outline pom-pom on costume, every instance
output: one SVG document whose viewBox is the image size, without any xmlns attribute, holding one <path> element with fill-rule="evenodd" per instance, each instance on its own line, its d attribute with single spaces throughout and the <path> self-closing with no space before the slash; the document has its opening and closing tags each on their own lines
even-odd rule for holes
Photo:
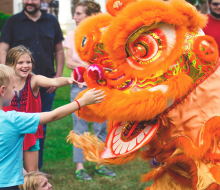
<svg viewBox="0 0 220 190">
<path fill-rule="evenodd" d="M 154 180 L 154 184 L 146 189 L 155 190 L 189 190 L 220 189 L 220 84 L 219 56 L 216 43 L 211 37 L 205 36 L 202 30 L 206 23 L 206 17 L 198 12 L 194 7 L 182 0 L 172 0 L 168 1 L 156 0 L 108 0 L 107 5 L 108 14 L 100 14 L 87 19 L 79 25 L 75 33 L 76 47 L 81 59 L 95 67 L 84 73 L 84 78 L 89 88 L 102 89 L 107 96 L 101 104 L 91 105 L 82 108 L 80 117 L 88 121 L 102 122 L 109 119 L 108 128 L 109 133 L 105 144 L 88 133 L 80 136 L 71 132 L 67 139 L 78 147 L 82 148 L 86 159 L 103 164 L 122 164 L 127 162 L 139 155 L 146 160 L 152 157 L 157 169 L 143 176 L 142 181 Z M 94 64 L 113 70 L 102 72 Z M 82 97 L 83 91 L 78 97 Z"/>
<path fill-rule="evenodd" d="M 83 79 L 84 72 L 87 70 L 83 67 L 78 67 L 72 71 L 71 76 L 73 78 L 78 82 L 82 83 L 83 81 L 84 83 L 84 77 Z"/>
</svg>

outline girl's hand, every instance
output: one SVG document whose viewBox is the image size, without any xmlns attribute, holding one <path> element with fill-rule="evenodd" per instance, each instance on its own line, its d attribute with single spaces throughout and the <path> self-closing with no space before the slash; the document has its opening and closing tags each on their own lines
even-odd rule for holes
<svg viewBox="0 0 220 190">
<path fill-rule="evenodd" d="M 80 89 L 81 88 L 82 90 L 83 86 L 87 86 L 86 82 L 81 83 L 77 82 L 77 83 Z"/>
<path fill-rule="evenodd" d="M 86 92 L 79 100 L 81 102 L 82 101 L 81 107 L 82 106 L 93 104 L 101 103 L 104 99 L 107 96 L 102 94 L 104 94 L 104 91 L 100 90 L 96 90 L 94 89 L 96 88 L 92 89 Z M 80 100 L 81 98 L 81 101 Z"/>
<path fill-rule="evenodd" d="M 71 84 L 78 83 L 74 78 L 67 78 L 68 83 Z"/>
<path fill-rule="evenodd" d="M 85 82 L 82 83 L 78 82 L 73 78 L 69 78 L 67 79 L 69 84 L 74 84 L 74 83 L 78 84 L 79 88 L 81 88 L 82 90 L 83 86 L 87 86 Z"/>
</svg>

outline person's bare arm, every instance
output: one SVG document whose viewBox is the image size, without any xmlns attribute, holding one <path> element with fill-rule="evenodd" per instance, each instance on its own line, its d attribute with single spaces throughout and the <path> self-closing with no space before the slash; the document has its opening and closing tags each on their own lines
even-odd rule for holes
<svg viewBox="0 0 220 190">
<path fill-rule="evenodd" d="M 44 124 L 58 120 L 59 120 L 69 115 L 79 109 L 79 107 L 76 101 L 73 102 L 58 108 L 50 112 L 44 112 L 40 113 L 40 120 L 39 125 Z M 100 90 L 90 89 L 92 90 L 87 91 L 78 101 L 81 107 L 91 104 L 101 103 L 102 102 L 105 95 L 103 95 L 104 92 Z"/>
<path fill-rule="evenodd" d="M 44 77 L 46 76 L 38 75 L 33 75 L 32 78 L 32 87 L 33 89 L 41 87 L 49 88 L 50 87 L 60 87 L 70 84 L 77 83 L 73 78 L 67 77 L 50 78 Z"/>
<path fill-rule="evenodd" d="M 80 83 L 75 80 L 75 79 L 68 77 L 49 78 L 48 78 L 41 75 L 33 75 L 31 79 L 31 84 L 32 90 L 35 96 L 37 96 L 39 92 L 39 88 L 42 87 L 46 88 L 55 87 L 61 87 L 70 84 L 78 84 L 79 87 L 82 88 L 84 84 L 85 83 Z"/>
<path fill-rule="evenodd" d="M 64 51 L 63 47 L 62 42 L 59 42 L 59 43 L 55 45 L 55 50 L 56 66 L 56 74 L 55 78 L 58 77 L 62 77 L 63 73 L 64 63 Z"/>
<path fill-rule="evenodd" d="M 60 42 L 55 45 L 55 50 L 56 66 L 56 76 L 55 74 L 54 78 L 62 77 L 63 73 L 64 63 L 64 51 L 63 47 L 62 42 Z M 57 88 L 55 87 L 50 87 L 47 91 L 47 93 L 51 93 L 55 92 Z"/>
<path fill-rule="evenodd" d="M 42 87 L 46 88 L 55 87 L 61 87 L 66 85 L 71 84 L 77 83 L 80 87 L 82 84 L 80 84 L 72 78 L 63 77 L 53 78 L 48 78 L 41 75 L 33 75 L 31 79 L 31 87 L 33 92 L 35 96 L 37 96 L 39 92 L 39 88 Z"/>
<path fill-rule="evenodd" d="M 1 64 L 5 64 L 6 58 L 7 53 L 10 47 L 10 45 L 4 42 L 0 42 L 0 62 Z"/>
<path fill-rule="evenodd" d="M 72 58 L 73 50 L 70 48 L 66 48 L 66 62 L 67 68 L 71 69 L 72 70 L 73 70 L 77 67 L 85 67 L 87 69 L 88 66 L 84 65 L 81 63 L 74 62 Z"/>
</svg>

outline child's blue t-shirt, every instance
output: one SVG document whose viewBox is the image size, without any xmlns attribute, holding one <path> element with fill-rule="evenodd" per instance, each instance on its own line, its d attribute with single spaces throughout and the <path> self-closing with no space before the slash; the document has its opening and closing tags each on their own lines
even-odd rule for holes
<svg viewBox="0 0 220 190">
<path fill-rule="evenodd" d="M 0 110 L 0 187 L 9 187 L 19 185 L 24 183 L 23 168 L 23 141 L 26 133 L 35 134 L 37 130 L 39 124 L 40 118 L 40 113 L 25 113 L 13 111 L 4 112 L 3 110 Z"/>
</svg>

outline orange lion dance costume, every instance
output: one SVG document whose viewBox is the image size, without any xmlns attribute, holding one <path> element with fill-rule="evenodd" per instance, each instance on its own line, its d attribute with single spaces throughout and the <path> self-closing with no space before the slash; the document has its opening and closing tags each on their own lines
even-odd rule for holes
<svg viewBox="0 0 220 190">
<path fill-rule="evenodd" d="M 219 56 L 216 43 L 211 37 L 205 36 L 202 30 L 206 23 L 206 17 L 198 12 L 194 7 L 182 0 L 172 0 L 168 1 L 156 0 L 108 0 L 107 5 L 108 14 L 100 14 L 89 18 L 80 25 L 75 32 L 76 48 L 81 59 L 88 62 L 90 66 L 84 73 L 79 69 L 75 71 L 75 78 L 83 77 L 89 88 L 102 89 L 107 96 L 101 104 L 85 106 L 80 112 L 80 117 L 88 121 L 102 122 L 108 120 L 108 136 L 105 144 L 90 134 L 78 135 L 72 132 L 68 135 L 68 140 L 76 146 L 82 148 L 86 159 L 103 164 L 122 164 L 127 162 L 139 155 L 146 160 L 151 158 L 158 167 L 153 171 L 143 176 L 142 181 L 148 181 L 154 179 L 153 185 L 146 189 L 155 190 L 215 190 L 220 189 L 220 80 Z"/>
</svg>

